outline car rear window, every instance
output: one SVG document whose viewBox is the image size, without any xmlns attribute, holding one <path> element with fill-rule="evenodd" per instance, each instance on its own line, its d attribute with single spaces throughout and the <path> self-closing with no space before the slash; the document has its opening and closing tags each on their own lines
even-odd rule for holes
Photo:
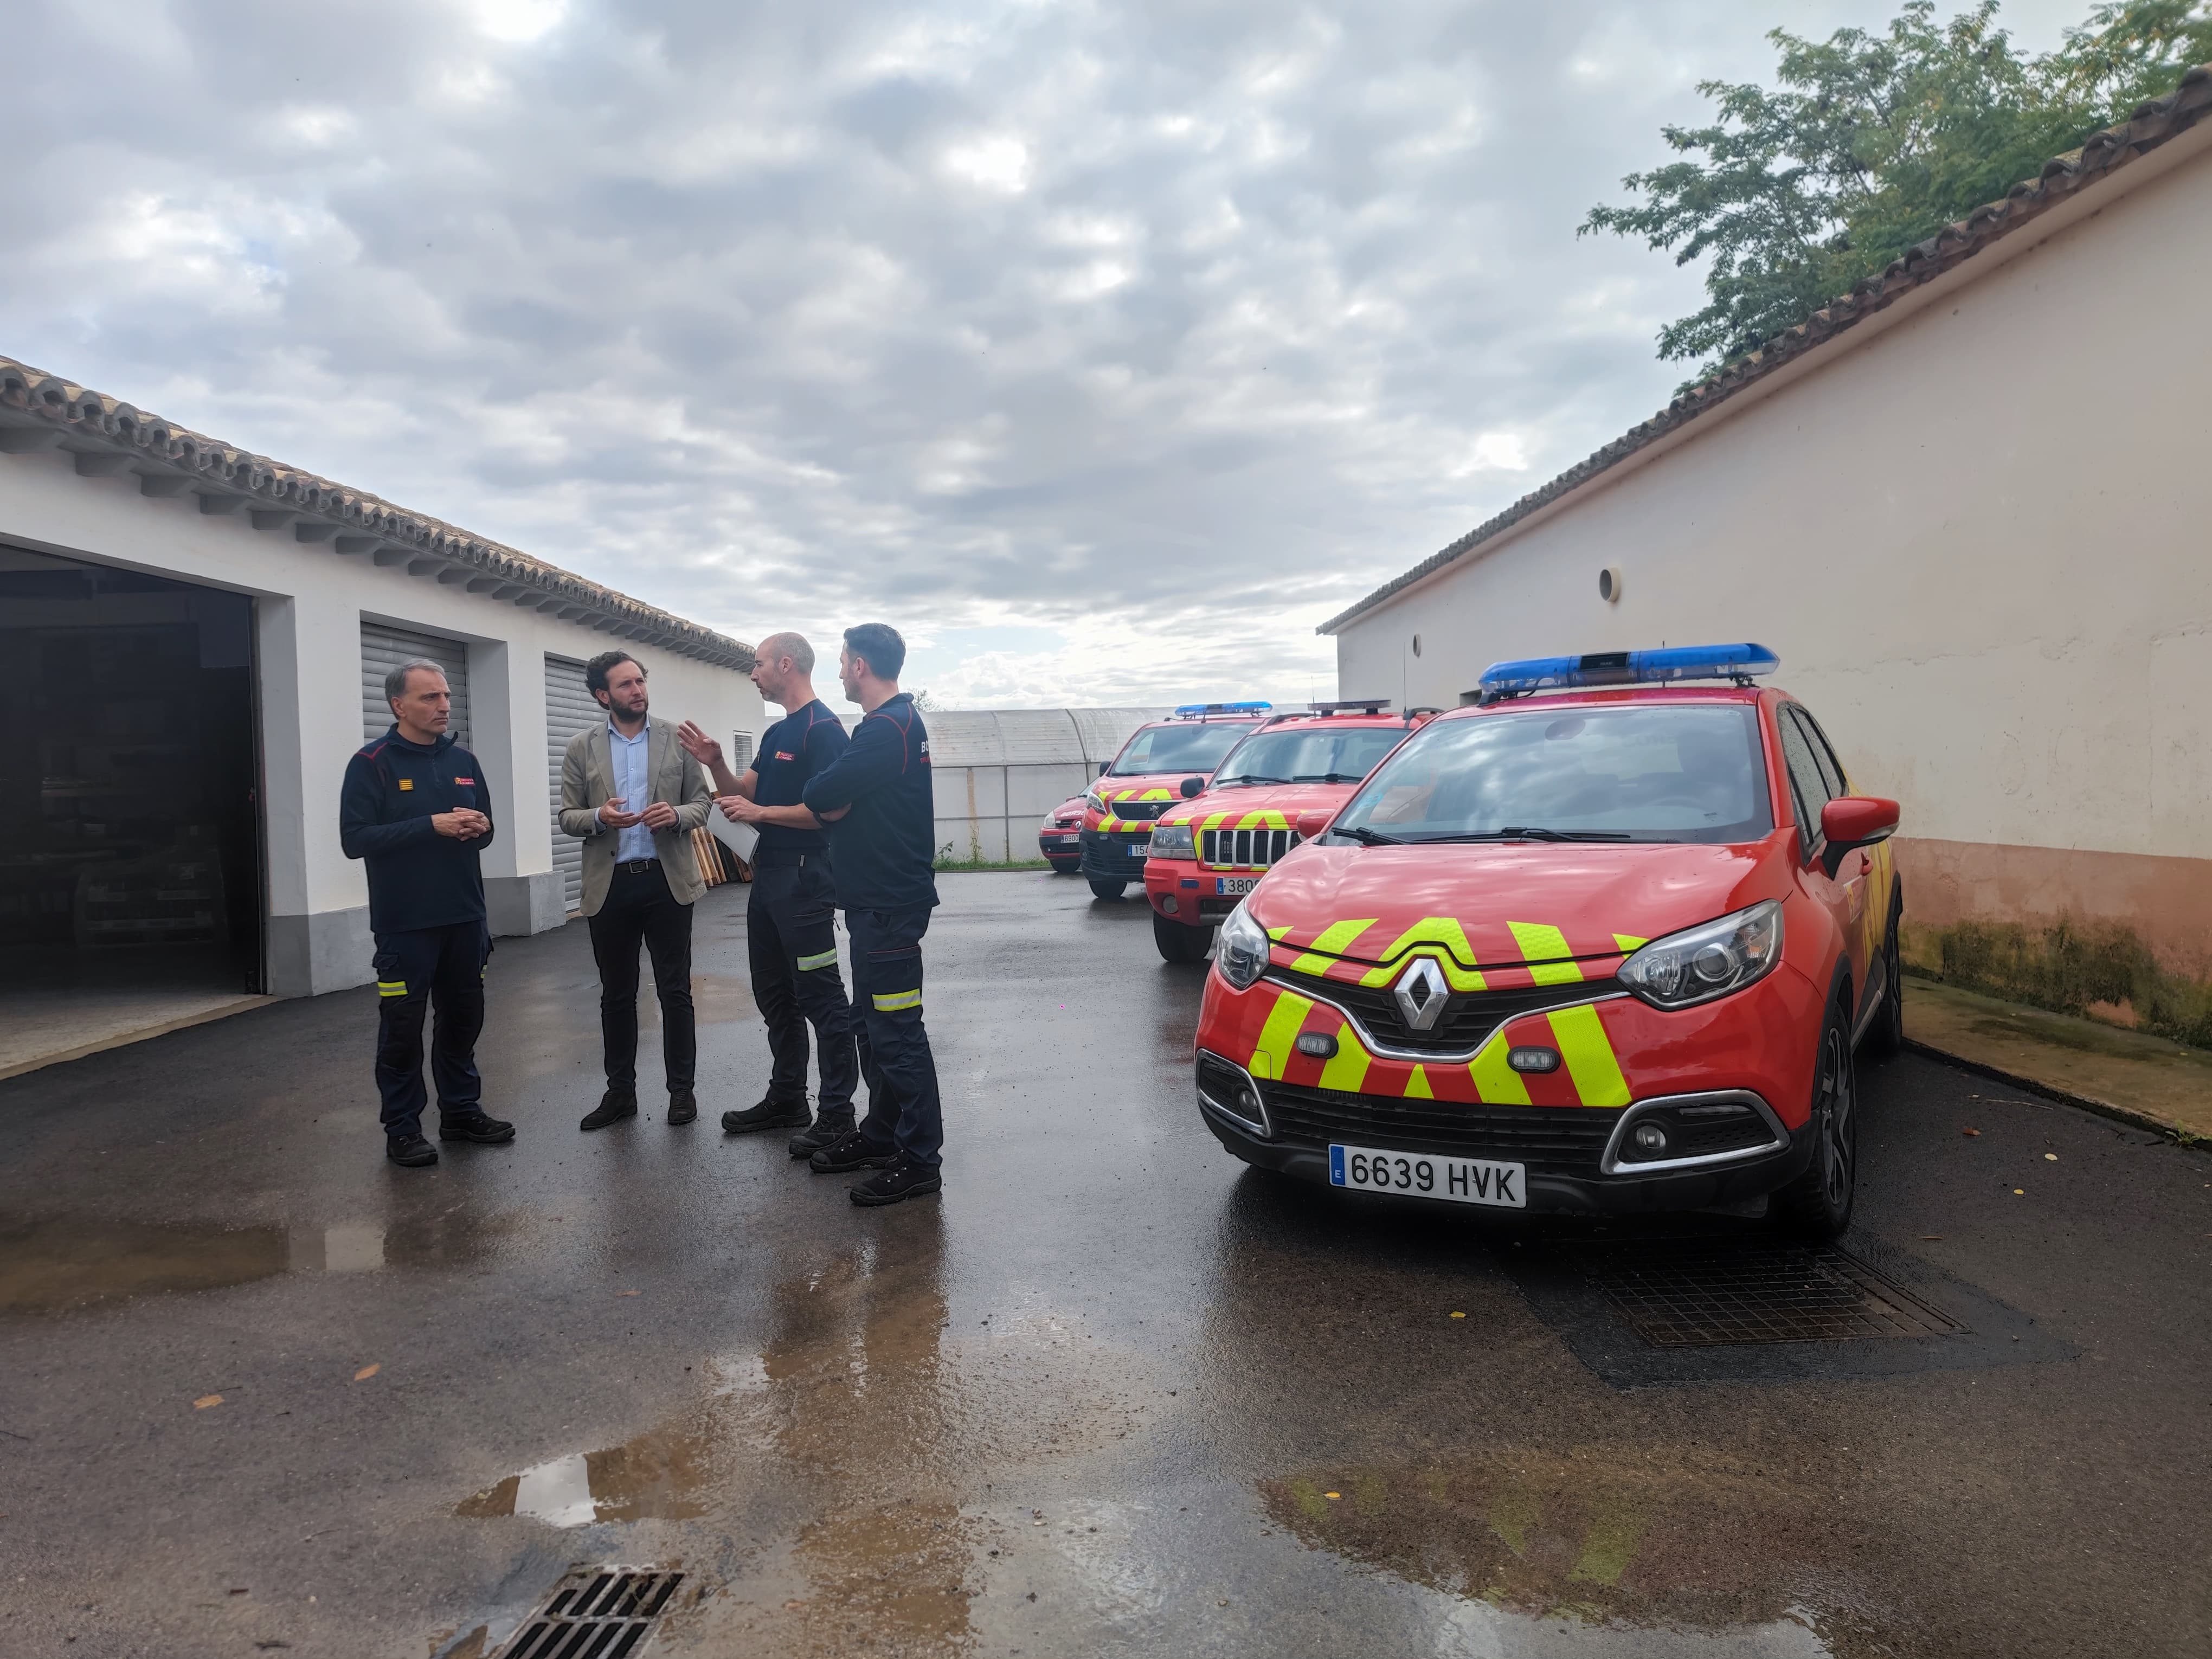
<svg viewBox="0 0 2212 1659">
<path fill-rule="evenodd" d="M 1237 742 L 1252 730 L 1252 722 L 1209 722 L 1194 721 L 1145 727 L 1134 735 L 1112 764 L 1109 775 L 1129 775 L 1171 772 L 1211 773 Z"/>
<path fill-rule="evenodd" d="M 1253 734 L 1238 745 L 1222 763 L 1214 781 L 1217 786 L 1272 782 L 1355 782 L 1363 780 L 1405 734 L 1404 726 L 1328 726 L 1316 725 L 1274 729 Z"/>
<path fill-rule="evenodd" d="M 1773 828 L 1755 708 L 1748 705 L 1642 705 L 1608 708 L 1533 709 L 1435 721 L 1407 740 L 1356 794 L 1335 823 L 1338 830 L 1360 827 L 1406 841 L 1487 835 L 1529 828 L 1649 842 L 1730 842 L 1756 839 Z"/>
</svg>

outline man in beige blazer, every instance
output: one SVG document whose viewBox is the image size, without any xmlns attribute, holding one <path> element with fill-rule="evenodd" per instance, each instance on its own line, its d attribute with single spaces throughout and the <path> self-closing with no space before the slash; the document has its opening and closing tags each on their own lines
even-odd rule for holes
<svg viewBox="0 0 2212 1659">
<path fill-rule="evenodd" d="M 600 1010 L 607 1089 L 599 1106 L 581 1120 L 580 1128 L 592 1131 L 636 1115 L 637 1000 L 641 942 L 650 956 L 661 1015 L 669 1124 L 695 1121 L 696 1030 L 690 983 L 692 904 L 705 890 L 690 839 L 711 811 L 712 797 L 701 767 L 677 741 L 674 726 L 649 717 L 646 669 L 625 651 L 609 651 L 586 665 L 586 684 L 609 717 L 571 738 L 563 758 L 560 821 L 563 832 L 582 838 L 582 902 L 602 987 Z"/>
</svg>

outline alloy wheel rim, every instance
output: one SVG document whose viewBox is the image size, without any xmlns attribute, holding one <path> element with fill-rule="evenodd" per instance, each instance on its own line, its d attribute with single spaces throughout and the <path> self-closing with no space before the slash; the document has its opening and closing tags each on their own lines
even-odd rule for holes
<svg viewBox="0 0 2212 1659">
<path fill-rule="evenodd" d="M 1840 1034 L 1832 1030 L 1824 1046 L 1824 1127 L 1823 1157 L 1828 1199 L 1839 1210 L 1850 1194 L 1851 1178 L 1852 1091 Z"/>
</svg>

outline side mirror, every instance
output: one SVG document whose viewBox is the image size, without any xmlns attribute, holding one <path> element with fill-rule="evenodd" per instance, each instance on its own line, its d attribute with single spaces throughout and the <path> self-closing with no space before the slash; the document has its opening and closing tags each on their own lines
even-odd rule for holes
<svg viewBox="0 0 2212 1659">
<path fill-rule="evenodd" d="M 1097 775 L 1101 777 L 1107 775 L 1111 763 L 1110 762 L 1100 763 L 1097 770 Z"/>
<path fill-rule="evenodd" d="M 1848 852 L 1888 839 L 1898 828 L 1901 811 L 1897 802 L 1879 798 L 1848 796 L 1829 799 L 1820 813 L 1820 828 L 1826 844 L 1822 857 L 1823 868 L 1832 879 L 1838 872 L 1844 857 Z"/>
<path fill-rule="evenodd" d="M 1185 777 L 1180 786 L 1180 793 L 1184 799 L 1194 799 L 1204 792 L 1206 780 L 1200 776 Z"/>
<path fill-rule="evenodd" d="M 1330 811 L 1316 810 L 1300 814 L 1296 827 L 1298 834 L 1304 840 L 1312 840 L 1326 831 L 1334 815 Z"/>
</svg>

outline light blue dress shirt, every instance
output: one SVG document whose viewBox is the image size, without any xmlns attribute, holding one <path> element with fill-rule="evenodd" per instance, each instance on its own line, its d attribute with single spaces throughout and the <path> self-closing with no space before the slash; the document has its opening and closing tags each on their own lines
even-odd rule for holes
<svg viewBox="0 0 2212 1659">
<path fill-rule="evenodd" d="M 626 738 L 610 720 L 608 726 L 611 768 L 615 793 L 625 799 L 624 811 L 634 813 L 641 812 L 651 799 L 649 748 L 650 722 L 634 738 Z M 652 830 L 641 823 L 619 830 L 614 854 L 618 862 L 658 859 Z"/>
</svg>

